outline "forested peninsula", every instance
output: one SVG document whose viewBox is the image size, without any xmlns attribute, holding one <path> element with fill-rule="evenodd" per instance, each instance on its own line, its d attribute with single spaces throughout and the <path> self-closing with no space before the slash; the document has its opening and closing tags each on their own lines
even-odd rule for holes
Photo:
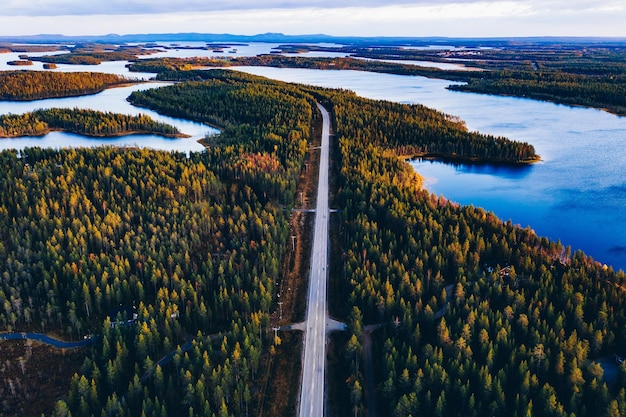
<svg viewBox="0 0 626 417">
<path fill-rule="evenodd" d="M 0 100 L 25 101 L 85 95 L 98 93 L 107 88 L 135 82 L 117 75 L 92 72 L 53 72 L 31 71 L 0 71 Z"/>
<path fill-rule="evenodd" d="M 413 105 L 361 98 L 352 93 L 344 93 L 346 112 L 352 115 L 361 115 L 351 120 L 347 129 L 355 132 L 359 141 L 361 137 L 377 137 L 380 147 L 401 157 L 432 157 L 471 161 L 511 163 L 528 163 L 540 160 L 532 145 L 503 138 L 468 131 L 464 123 L 454 117 L 421 105 Z M 189 116 L 187 108 L 193 108 L 194 103 L 202 103 L 203 85 L 196 82 L 197 89 L 191 93 L 186 86 L 132 93 L 129 99 L 132 104 L 154 108 L 167 114 L 178 117 Z M 176 81 L 212 79 L 223 75 L 223 71 L 189 70 L 185 71 L 163 71 L 157 75 L 159 80 Z M 228 124 L 228 120 L 216 118 L 212 120 L 199 120 L 219 125 Z M 171 95 L 166 99 L 162 97 L 166 91 Z M 187 93 L 183 96 L 180 91 L 183 87 Z M 190 116 L 197 119 L 197 115 L 192 111 Z"/>
<path fill-rule="evenodd" d="M 24 136 L 41 136 L 53 131 L 65 131 L 87 136 L 102 137 L 110 137 L 141 133 L 152 134 L 174 138 L 179 137 L 188 137 L 171 125 L 155 121 L 148 116 L 144 115 L 135 116 L 106 112 L 78 109 L 51 108 L 32 112 L 20 115 L 0 115 L 0 138 L 10 138 Z"/>
<path fill-rule="evenodd" d="M 297 382 L 281 380 L 286 373 L 297 374 L 300 343 L 282 345 L 293 336 L 271 331 L 281 315 L 286 320 L 298 319 L 295 311 L 277 303 L 289 293 L 302 291 L 305 279 L 301 276 L 297 287 L 283 284 L 297 244 L 290 221 L 309 194 L 299 186 L 313 172 L 306 161 L 313 155 L 318 101 L 331 112 L 334 130 L 331 171 L 333 219 L 331 273 L 332 315 L 348 324 L 348 332 L 333 339 L 329 367 L 329 406 L 336 415 L 364 414 L 372 396 L 377 400 L 379 415 L 493 416 L 619 416 L 626 413 L 626 364 L 607 377 L 599 359 L 610 357 L 626 342 L 626 276 L 585 256 L 475 207 L 462 207 L 428 193 L 403 155 L 435 150 L 445 156 L 521 161 L 536 157 L 530 145 L 468 132 L 460 121 L 427 108 L 361 99 L 352 92 L 294 85 L 236 72 L 218 70 L 177 74 L 194 80 L 132 94 L 130 101 L 170 115 L 216 124 L 224 129 L 202 152 L 189 154 L 116 148 L 4 151 L 0 155 L 4 169 L 0 174 L 0 328 L 18 332 L 28 329 L 57 332 L 75 340 L 88 332 L 99 337 L 68 386 L 68 395 L 54 406 L 53 416 L 147 415 L 293 415 L 296 403 L 279 395 L 297 395 Z M 1 386 L 2 397 L 19 411 L 30 393 Z"/>
</svg>

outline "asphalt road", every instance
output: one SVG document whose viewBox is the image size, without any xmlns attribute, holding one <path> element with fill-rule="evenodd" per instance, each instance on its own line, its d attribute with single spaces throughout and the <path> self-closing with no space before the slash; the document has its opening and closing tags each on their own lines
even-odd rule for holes
<svg viewBox="0 0 626 417">
<path fill-rule="evenodd" d="M 324 395 L 325 375 L 326 322 L 327 316 L 327 271 L 329 208 L 328 197 L 329 147 L 330 122 L 328 113 L 324 107 L 318 104 L 323 117 L 323 123 L 319 169 L 319 178 L 313 243 L 311 259 L 311 270 L 308 296 L 304 346 L 304 354 L 299 415 L 301 417 L 323 417 L 325 401 Z"/>
<path fill-rule="evenodd" d="M 43 334 L 33 333 L 2 333 L 0 336 L 0 340 L 24 340 L 28 339 L 38 341 L 52 346 L 56 348 L 76 348 L 86 346 L 93 344 L 94 340 L 93 338 L 84 339 L 79 341 L 73 342 L 68 342 L 52 338 L 48 336 Z"/>
</svg>

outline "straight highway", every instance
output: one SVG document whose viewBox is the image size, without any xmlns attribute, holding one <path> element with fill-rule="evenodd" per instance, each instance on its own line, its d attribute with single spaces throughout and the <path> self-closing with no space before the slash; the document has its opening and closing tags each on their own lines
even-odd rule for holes
<svg viewBox="0 0 626 417">
<path fill-rule="evenodd" d="M 325 379 L 325 363 L 327 304 L 327 271 L 329 208 L 328 198 L 329 150 L 330 121 L 328 112 L 323 106 L 317 104 L 323 118 L 323 123 L 320 154 L 319 175 L 311 264 L 310 279 L 308 295 L 304 345 L 304 354 L 299 414 L 300 417 L 323 417 L 325 401 L 324 393 Z"/>
</svg>

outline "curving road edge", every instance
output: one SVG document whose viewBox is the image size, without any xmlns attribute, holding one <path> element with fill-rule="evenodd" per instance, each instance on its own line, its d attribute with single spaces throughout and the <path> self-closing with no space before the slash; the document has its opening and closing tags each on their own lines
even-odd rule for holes
<svg viewBox="0 0 626 417">
<path fill-rule="evenodd" d="M 323 121 L 320 156 L 318 188 L 313 243 L 311 259 L 311 268 L 308 294 L 304 346 L 304 355 L 299 410 L 299 417 L 323 417 L 325 401 L 324 395 L 325 377 L 325 362 L 327 307 L 327 271 L 329 207 L 328 197 L 329 151 L 330 121 L 329 115 L 326 109 L 318 103 L 317 106 L 322 115 Z"/>
<path fill-rule="evenodd" d="M 43 334 L 33 333 L 23 333 L 0 333 L 0 340 L 33 340 L 61 349 L 79 348 L 80 347 L 88 346 L 94 343 L 94 338 L 92 337 L 78 341 L 72 342 L 68 342 L 52 338 L 52 337 Z"/>
</svg>

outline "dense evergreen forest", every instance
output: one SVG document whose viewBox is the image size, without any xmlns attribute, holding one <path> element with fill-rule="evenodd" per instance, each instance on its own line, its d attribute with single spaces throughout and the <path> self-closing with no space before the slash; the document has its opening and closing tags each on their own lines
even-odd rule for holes
<svg viewBox="0 0 626 417">
<path fill-rule="evenodd" d="M 626 343 L 626 276 L 584 256 L 503 221 L 477 207 L 460 207 L 421 189 L 420 179 L 400 156 L 422 154 L 471 159 L 523 162 L 537 158 L 531 145 L 469 132 L 459 120 L 426 108 L 363 99 L 350 92 L 292 85 L 236 72 L 215 71 L 164 73 L 161 78 L 191 81 L 132 94 L 131 102 L 171 115 L 219 125 L 221 136 L 208 140 L 207 152 L 184 154 L 131 149 L 26 150 L 0 153 L 4 169 L 0 177 L 0 329 L 59 331 L 74 339 L 88 333 L 98 335 L 96 346 L 70 384 L 68 398 L 57 403 L 54 416 L 146 415 L 258 416 L 264 361 L 274 351 L 268 315 L 276 308 L 276 285 L 289 240 L 288 222 L 298 179 L 308 148 L 316 98 L 333 113 L 335 134 L 334 155 L 341 237 L 333 251 L 341 263 L 337 297 L 350 333 L 339 355 L 347 361 L 341 398 L 348 413 L 363 415 L 365 392 L 378 396 L 379 415 L 493 416 L 547 416 L 626 415 L 626 364 L 608 381 L 596 359 L 609 356 Z M 384 324 L 371 335 L 376 363 L 372 391 L 363 373 L 365 325 Z M 169 362 L 155 363 L 170 351 L 176 351 Z"/>
<path fill-rule="evenodd" d="M 24 101 L 94 94 L 113 86 L 129 83 L 128 79 L 116 75 L 110 74 L 87 72 L 67 72 L 17 71 L 0 71 L 0 100 L 7 100 Z"/>
<path fill-rule="evenodd" d="M 571 105 L 578 105 L 609 110 L 610 112 L 621 115 L 626 115 L 626 77 L 600 76 L 593 76 L 569 74 L 558 71 L 503 71 L 496 74 L 490 73 L 481 79 L 471 79 L 467 85 L 453 85 L 448 88 L 453 90 L 492 94 L 519 96 Z"/>
<path fill-rule="evenodd" d="M 596 262 L 579 252 L 570 255 L 569 249 L 500 220 L 479 208 L 458 206 L 421 190 L 409 167 L 387 151 L 389 136 L 393 136 L 393 128 L 369 129 L 363 119 L 373 120 L 386 114 L 385 106 L 367 108 L 365 112 L 356 111 L 361 100 L 345 92 L 318 89 L 310 91 L 334 111 L 340 161 L 339 197 L 345 231 L 343 248 L 345 312 L 352 334 L 345 346 L 345 356 L 352 362 L 345 394 L 356 411 L 364 409 L 362 387 L 366 386 L 361 364 L 365 324 L 386 324 L 374 334 L 375 390 L 381 415 L 485 416 L 565 416 L 626 415 L 626 365 L 622 365 L 615 378 L 603 380 L 603 369 L 595 360 L 604 356 L 613 364 L 613 353 L 626 343 L 626 276 Z"/>
<path fill-rule="evenodd" d="M 89 110 L 75 109 L 52 108 L 19 115 L 0 115 L 0 138 L 7 138 L 25 136 L 39 136 L 44 135 L 54 130 L 61 130 L 88 136 L 109 137 L 140 133 L 154 134 L 169 137 L 186 137 L 178 129 L 170 125 L 155 121 L 147 115 L 134 116 L 114 113 Z"/>
<path fill-rule="evenodd" d="M 360 141 L 374 136 L 378 137 L 378 146 L 399 156 L 423 156 L 497 162 L 518 163 L 532 162 L 539 159 L 533 147 L 528 144 L 468 131 L 463 122 L 454 117 L 420 105 L 410 105 L 362 98 L 347 92 L 343 94 L 347 98 L 340 110 L 355 116 L 345 130 L 355 132 L 355 140 Z M 159 73 L 157 79 L 175 81 L 211 79 L 223 73 L 218 71 L 190 70 L 188 71 L 166 71 Z M 182 116 L 175 109 L 180 106 L 178 100 L 190 101 L 186 96 L 178 99 L 175 95 L 165 104 L 160 104 L 159 109 L 175 116 Z M 133 93 L 130 98 L 131 103 L 142 105 L 151 105 L 146 99 L 138 100 L 134 97 L 146 97 L 145 93 Z M 228 121 L 220 120 L 203 120 L 220 125 Z"/>
<path fill-rule="evenodd" d="M 283 254 L 287 246 L 289 209 L 294 202 L 296 176 L 301 170 L 312 123 L 311 100 L 296 88 L 236 81 L 215 81 L 200 105 L 193 108 L 195 117 L 229 120 L 218 140 L 206 152 L 189 154 L 110 148 L 62 150 L 27 149 L 19 153 L 7 151 L 0 154 L 3 166 L 0 197 L 0 267 L 2 279 L 0 289 L 0 326 L 5 330 L 61 331 L 74 340 L 88 333 L 99 335 L 94 349 L 72 381 L 67 399 L 58 403 L 53 415 L 91 416 L 110 415 L 257 415 L 261 359 L 270 354 L 271 338 L 266 336 Z M 184 85 L 158 91 L 168 101 L 172 92 L 184 94 Z M 158 359 L 180 346 L 169 363 L 156 366 Z M 185 86 L 189 97 L 199 94 L 195 85 Z M 138 315 L 134 323 L 125 323 L 134 313 Z"/>
</svg>

